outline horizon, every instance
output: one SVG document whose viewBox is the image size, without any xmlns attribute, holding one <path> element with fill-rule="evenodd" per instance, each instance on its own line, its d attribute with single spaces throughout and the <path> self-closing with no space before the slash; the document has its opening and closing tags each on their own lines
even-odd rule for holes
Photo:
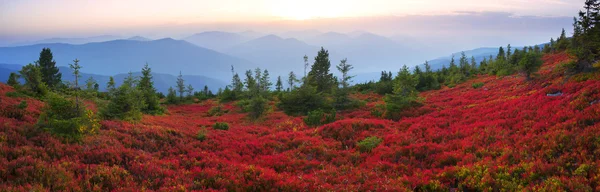
<svg viewBox="0 0 600 192">
<path fill-rule="evenodd" d="M 350 33 L 356 31 L 364 31 L 388 37 L 401 36 L 442 35 L 448 33 L 463 33 L 469 35 L 498 35 L 505 37 L 516 35 L 532 37 L 549 35 L 541 33 L 551 26 L 570 29 L 574 13 L 582 8 L 578 0 L 531 1 L 515 0 L 501 2 L 468 0 L 450 1 L 431 0 L 427 1 L 392 1 L 388 0 L 368 1 L 277 1 L 267 0 L 245 1 L 191 1 L 185 0 L 167 3 L 159 1 L 100 1 L 88 2 L 65 0 L 42 1 L 38 0 L 25 1 L 0 1 L 0 25 L 7 26 L 0 33 L 0 47 L 20 42 L 57 38 L 78 38 L 104 35 L 127 36 L 142 36 L 155 39 L 169 37 L 180 39 L 190 35 L 204 31 L 221 31 L 232 32 L 255 31 L 268 34 L 277 34 L 293 31 L 315 30 L 326 32 Z M 498 31 L 499 29 L 490 23 L 509 29 L 523 31 L 528 27 L 532 27 L 530 34 L 522 32 Z M 453 29 L 453 25 L 464 29 Z"/>
</svg>

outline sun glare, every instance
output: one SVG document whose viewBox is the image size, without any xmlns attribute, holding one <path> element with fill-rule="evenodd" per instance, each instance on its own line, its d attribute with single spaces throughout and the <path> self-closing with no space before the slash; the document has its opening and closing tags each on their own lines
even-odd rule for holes
<svg viewBox="0 0 600 192">
<path fill-rule="evenodd" d="M 331 18 L 349 16 L 351 15 L 351 9 L 343 4 L 338 4 L 342 2 L 337 0 L 329 1 L 325 2 L 321 1 L 310 0 L 302 1 L 291 1 L 281 0 L 271 5 L 271 11 L 273 16 L 278 17 L 283 19 L 294 20 L 305 20 L 317 18 Z M 335 4 L 331 6 L 325 6 L 322 4 Z"/>
</svg>

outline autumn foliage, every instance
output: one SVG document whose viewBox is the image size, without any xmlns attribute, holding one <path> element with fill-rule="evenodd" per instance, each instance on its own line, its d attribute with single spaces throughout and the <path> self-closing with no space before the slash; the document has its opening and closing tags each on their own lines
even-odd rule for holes
<svg viewBox="0 0 600 192">
<path fill-rule="evenodd" d="M 368 103 L 359 109 L 338 113 L 335 122 L 315 127 L 305 125 L 303 117 L 288 116 L 277 108 L 258 122 L 251 121 L 232 103 L 219 104 L 210 100 L 197 104 L 170 106 L 165 116 L 144 116 L 139 123 L 105 120 L 97 134 L 87 136 L 78 143 L 66 143 L 48 133 L 34 127 L 44 103 L 34 99 L 4 96 L 13 89 L 5 84 L 0 85 L 0 189 L 11 191 L 47 190 L 100 191 L 136 191 L 143 190 L 176 191 L 208 190 L 227 191 L 447 191 L 453 189 L 487 191 L 501 190 L 512 191 L 595 191 L 600 189 L 600 73 L 568 75 L 561 66 L 572 59 L 566 53 L 545 55 L 539 78 L 529 81 L 518 75 L 502 77 L 483 75 L 451 88 L 424 92 L 419 95 L 425 98 L 422 106 L 411 111 L 398 121 L 385 120 L 370 113 L 383 102 L 381 96 L 374 94 L 351 95 Z M 217 122 L 228 123 L 228 130 L 210 128 Z M 209 111 L 216 106 L 225 113 L 210 116 Z M 16 106 L 24 99 L 29 105 L 20 112 Z M 15 118 L 11 113 L 21 113 L 23 117 Z M 475 89 L 474 83 L 483 85 Z"/>
</svg>

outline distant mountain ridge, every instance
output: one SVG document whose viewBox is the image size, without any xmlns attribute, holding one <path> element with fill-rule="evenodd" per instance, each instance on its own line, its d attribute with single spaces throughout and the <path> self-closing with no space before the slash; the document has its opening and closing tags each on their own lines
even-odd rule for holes
<svg viewBox="0 0 600 192">
<path fill-rule="evenodd" d="M 121 73 L 129 71 L 138 71 L 142 68 L 144 64 L 148 63 L 153 70 L 162 73 L 175 75 L 181 72 L 185 75 L 200 75 L 225 80 L 230 78 L 230 72 L 231 66 L 241 69 L 247 69 L 257 66 L 249 61 L 197 46 L 185 41 L 167 38 L 158 40 L 148 41 L 117 40 L 95 43 L 89 43 L 81 45 L 61 44 L 62 43 L 48 44 L 40 44 L 27 46 L 11 47 L 0 47 L 0 63 L 24 64 L 31 63 L 38 59 L 40 51 L 44 48 L 51 48 L 58 66 L 68 66 L 75 58 L 79 59 L 82 66 L 82 72 L 103 75 L 109 75 Z"/>
</svg>

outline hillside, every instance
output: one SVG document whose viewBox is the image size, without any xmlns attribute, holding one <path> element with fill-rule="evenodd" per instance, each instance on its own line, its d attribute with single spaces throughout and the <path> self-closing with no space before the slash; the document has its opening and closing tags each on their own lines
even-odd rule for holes
<svg viewBox="0 0 600 192">
<path fill-rule="evenodd" d="M 92 188 L 99 191 L 160 190 L 195 190 L 264 191 L 274 189 L 281 191 L 446 191 L 456 189 L 479 191 L 502 189 L 509 191 L 594 191 L 599 186 L 600 118 L 600 73 L 565 76 L 560 64 L 571 60 L 566 53 L 544 55 L 544 64 L 538 77 L 529 82 L 517 75 L 501 77 L 482 75 L 452 88 L 423 92 L 424 106 L 407 113 L 408 117 L 396 122 L 371 116 L 371 110 L 383 102 L 380 96 L 372 94 L 357 94 L 353 96 L 368 102 L 364 107 L 354 111 L 341 112 L 335 122 L 314 128 L 306 126 L 300 117 L 287 116 L 277 109 L 271 112 L 263 122 L 253 123 L 230 102 L 223 106 L 230 111 L 221 116 L 210 116 L 206 113 L 217 103 L 211 100 L 198 104 L 168 106 L 169 114 L 162 116 L 145 116 L 139 124 L 116 121 L 103 121 L 99 134 L 86 137 L 80 144 L 65 144 L 33 126 L 43 104 L 39 101 L 27 98 L 9 97 L 12 88 L 0 83 L 0 91 L 0 188 L 10 190 L 48 189 L 53 190 L 79 190 Z M 360 152 L 355 144 L 368 136 L 376 136 L 383 139 L 383 143 L 369 152 Z M 216 122 L 228 122 L 230 130 L 215 130 L 210 127 Z M 29 104 L 25 111 L 17 111 L 14 106 L 24 99 Z M 206 130 L 206 140 L 197 140 L 197 132 Z M 23 112 L 23 117 L 18 119 L 6 117 L 15 112 Z M 470 85 L 477 82 L 484 83 L 483 87 L 476 89 Z M 559 92 L 561 96 L 547 96 Z"/>
<path fill-rule="evenodd" d="M 132 71 L 138 71 L 147 63 L 151 66 L 154 71 L 159 71 L 166 74 L 177 75 L 180 71 L 185 75 L 201 75 L 228 81 L 231 75 L 230 69 L 232 65 L 241 69 L 249 68 L 255 65 L 248 61 L 194 45 L 185 41 L 176 40 L 168 38 L 150 41 L 118 40 L 96 43 L 89 43 L 81 45 L 61 44 L 38 44 L 29 46 L 11 47 L 0 47 L 0 63 L 20 64 L 23 65 L 31 63 L 39 58 L 39 53 L 44 47 L 51 48 L 58 66 L 67 66 L 76 58 L 80 59 L 82 67 L 82 72 L 103 75 L 112 75 Z"/>
</svg>

